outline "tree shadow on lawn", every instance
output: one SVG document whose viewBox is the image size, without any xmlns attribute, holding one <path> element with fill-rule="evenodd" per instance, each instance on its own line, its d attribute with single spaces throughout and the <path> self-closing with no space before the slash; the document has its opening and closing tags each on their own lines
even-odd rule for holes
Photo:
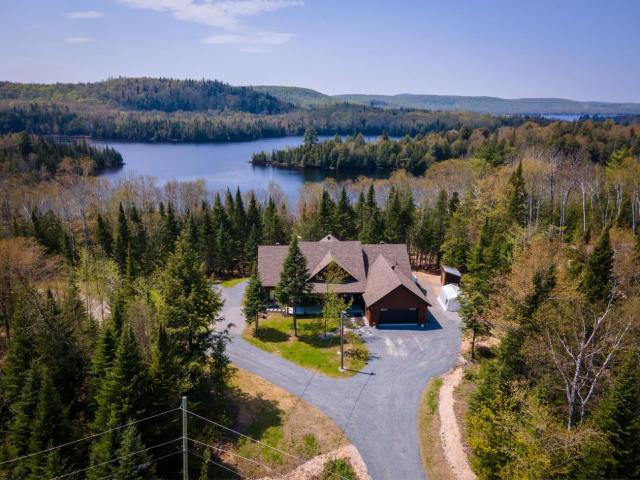
<svg viewBox="0 0 640 480">
<path fill-rule="evenodd" d="M 286 333 L 274 328 L 266 326 L 260 326 L 256 335 L 255 338 L 264 342 L 279 343 L 286 342 L 289 340 L 290 336 Z"/>
<path fill-rule="evenodd" d="M 269 428 L 282 426 L 284 416 L 284 412 L 275 401 L 265 399 L 260 395 L 252 395 L 237 388 L 233 387 L 229 393 L 229 397 L 232 413 L 234 426 L 247 435 L 256 439 L 260 439 Z"/>
</svg>

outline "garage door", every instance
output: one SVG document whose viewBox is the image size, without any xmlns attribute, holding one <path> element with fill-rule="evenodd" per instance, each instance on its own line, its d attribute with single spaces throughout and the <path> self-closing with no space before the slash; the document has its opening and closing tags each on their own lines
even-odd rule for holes
<svg viewBox="0 0 640 480">
<path fill-rule="evenodd" d="M 398 324 L 417 323 L 418 319 L 418 309 L 389 309 L 381 308 L 380 313 L 380 317 L 379 324 Z"/>
</svg>

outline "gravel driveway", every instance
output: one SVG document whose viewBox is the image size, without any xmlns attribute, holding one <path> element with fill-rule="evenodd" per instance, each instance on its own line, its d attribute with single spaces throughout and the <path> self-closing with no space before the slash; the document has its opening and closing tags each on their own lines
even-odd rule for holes
<svg viewBox="0 0 640 480">
<path fill-rule="evenodd" d="M 431 292 L 428 291 L 431 315 L 428 327 L 424 329 L 415 326 L 375 328 L 364 327 L 363 334 L 372 357 L 362 372 L 345 379 L 331 378 L 315 373 L 251 345 L 240 337 L 245 324 L 241 311 L 242 296 L 246 283 L 221 291 L 225 302 L 223 310 L 224 322 L 236 324 L 231 330 L 232 341 L 227 349 L 232 362 L 303 398 L 323 411 L 343 429 L 362 455 L 373 480 L 419 480 L 425 478 L 420 456 L 417 427 L 417 413 L 420 396 L 430 377 L 446 373 L 457 361 L 460 344 L 459 318 L 457 314 L 443 311 Z"/>
</svg>

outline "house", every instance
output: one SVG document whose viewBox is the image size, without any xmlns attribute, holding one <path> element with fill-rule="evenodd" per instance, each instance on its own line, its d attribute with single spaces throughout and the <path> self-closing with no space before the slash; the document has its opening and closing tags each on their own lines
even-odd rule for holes
<svg viewBox="0 0 640 480">
<path fill-rule="evenodd" d="M 441 285 L 454 284 L 459 284 L 462 276 L 461 272 L 457 269 L 453 267 L 442 265 L 441 268 Z"/>
<path fill-rule="evenodd" d="M 363 244 L 358 241 L 341 241 L 330 234 L 317 242 L 299 242 L 300 249 L 306 259 L 312 293 L 321 294 L 327 291 L 324 274 L 329 266 L 334 264 L 342 270 L 344 280 L 334 287 L 336 292 L 352 298 L 355 306 L 361 306 L 370 325 L 409 323 L 425 324 L 427 320 L 429 303 L 424 292 L 417 284 L 412 274 L 406 244 Z M 258 273 L 267 292 L 273 298 L 274 290 L 280 279 L 280 273 L 289 248 L 283 244 L 273 246 L 260 246 L 258 250 Z"/>
</svg>

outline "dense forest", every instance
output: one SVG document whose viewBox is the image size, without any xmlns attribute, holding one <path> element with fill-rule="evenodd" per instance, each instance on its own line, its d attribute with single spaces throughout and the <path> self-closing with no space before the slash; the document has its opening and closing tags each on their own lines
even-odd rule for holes
<svg viewBox="0 0 640 480">
<path fill-rule="evenodd" d="M 523 150 L 534 148 L 553 150 L 562 155 L 579 156 L 590 162 L 605 164 L 615 150 L 626 149 L 633 155 L 640 155 L 640 139 L 636 133 L 637 126 L 623 127 L 608 120 L 604 122 L 583 121 L 579 122 L 555 122 L 544 127 L 532 122 L 516 127 L 501 127 L 492 133 L 489 129 L 465 127 L 392 140 L 385 134 L 376 142 L 365 143 L 364 137 L 359 134 L 344 140 L 338 135 L 324 142 L 319 142 L 314 128 L 310 128 L 305 132 L 304 143 L 298 147 L 270 152 L 257 152 L 252 157 L 253 164 L 269 164 L 282 167 L 315 168 L 342 170 L 354 169 L 362 171 L 378 169 L 390 170 L 403 169 L 418 175 L 436 162 L 448 159 L 471 156 L 482 159 L 495 166 L 513 162 Z"/>
<path fill-rule="evenodd" d="M 23 84 L 7 82 L 0 82 L 0 99 L 24 101 L 36 103 L 85 104 L 101 104 L 133 110 L 172 112 L 179 111 L 223 111 L 227 110 L 259 114 L 284 113 L 293 107 L 269 94 L 255 91 L 249 87 L 235 87 L 219 81 L 211 80 L 179 80 L 164 78 L 144 78 L 117 78 L 95 83 L 60 84 Z"/>
<path fill-rule="evenodd" d="M 392 149 L 425 144 L 423 154 L 431 153 L 431 141 L 447 139 L 450 148 L 468 130 L 468 142 L 456 157 L 434 160 L 422 176 L 395 171 L 387 181 L 362 178 L 340 185 L 333 181 L 305 185 L 293 206 L 275 185 L 268 192 L 208 191 L 202 181 L 158 185 L 147 177 L 129 177 L 114 183 L 73 169 L 56 168 L 43 177 L 34 166 L 32 178 L 14 165 L 0 175 L 0 396 L 0 471 L 5 478 L 51 478 L 89 467 L 87 478 L 175 478 L 179 463 L 168 447 L 146 452 L 143 459 L 105 463 L 109 458 L 131 458 L 144 448 L 179 438 L 178 421 L 140 423 L 41 456 L 29 454 L 115 428 L 129 421 L 176 409 L 181 394 L 188 395 L 194 411 L 222 422 L 234 407 L 229 398 L 229 373 L 220 297 L 214 281 L 249 274 L 260 244 L 286 243 L 292 235 L 315 241 L 328 233 L 369 243 L 408 243 L 413 268 L 436 271 L 442 262 L 463 270 L 462 329 L 472 343 L 473 360 L 468 379 L 474 386 L 465 425 L 474 467 L 480 478 L 637 478 L 640 473 L 640 394 L 638 372 L 640 277 L 640 161 L 635 130 L 610 122 L 582 122 L 500 128 L 486 136 L 482 130 L 453 127 L 441 135 L 387 142 Z M 34 163 L 38 138 L 22 135 L 9 140 L 12 150 L 28 143 Z M 219 433 L 199 428 L 198 439 L 216 445 L 223 441 Z M 305 148 L 321 149 L 310 130 Z M 41 151 L 37 156 L 43 164 L 54 163 Z M 342 143 L 362 147 L 357 137 Z M 477 342 L 489 338 L 496 341 L 476 348 Z"/>
<path fill-rule="evenodd" d="M 88 143 L 75 141 L 59 142 L 43 137 L 22 132 L 21 134 L 0 136 L 0 177 L 9 173 L 26 173 L 30 176 L 37 176 L 40 180 L 66 170 L 74 170 L 88 174 L 93 174 L 108 169 L 121 167 L 123 163 L 122 155 L 110 147 L 103 148 L 90 146 Z"/>
<path fill-rule="evenodd" d="M 234 87 L 218 82 L 139 78 L 121 78 L 98 83 L 41 85 L 35 84 L 0 83 L 0 133 L 15 133 L 26 131 L 36 134 L 89 136 L 100 139 L 137 141 L 218 142 L 249 140 L 260 138 L 302 134 L 307 126 L 314 126 L 319 133 L 351 135 L 357 133 L 376 135 L 386 132 L 396 136 L 424 134 L 430 132 L 440 132 L 468 125 L 473 128 L 486 128 L 492 131 L 501 126 L 522 124 L 525 120 L 519 117 L 498 117 L 462 112 L 436 112 L 406 109 L 389 110 L 339 103 L 307 108 L 295 107 L 268 94 L 245 87 Z"/>
</svg>

